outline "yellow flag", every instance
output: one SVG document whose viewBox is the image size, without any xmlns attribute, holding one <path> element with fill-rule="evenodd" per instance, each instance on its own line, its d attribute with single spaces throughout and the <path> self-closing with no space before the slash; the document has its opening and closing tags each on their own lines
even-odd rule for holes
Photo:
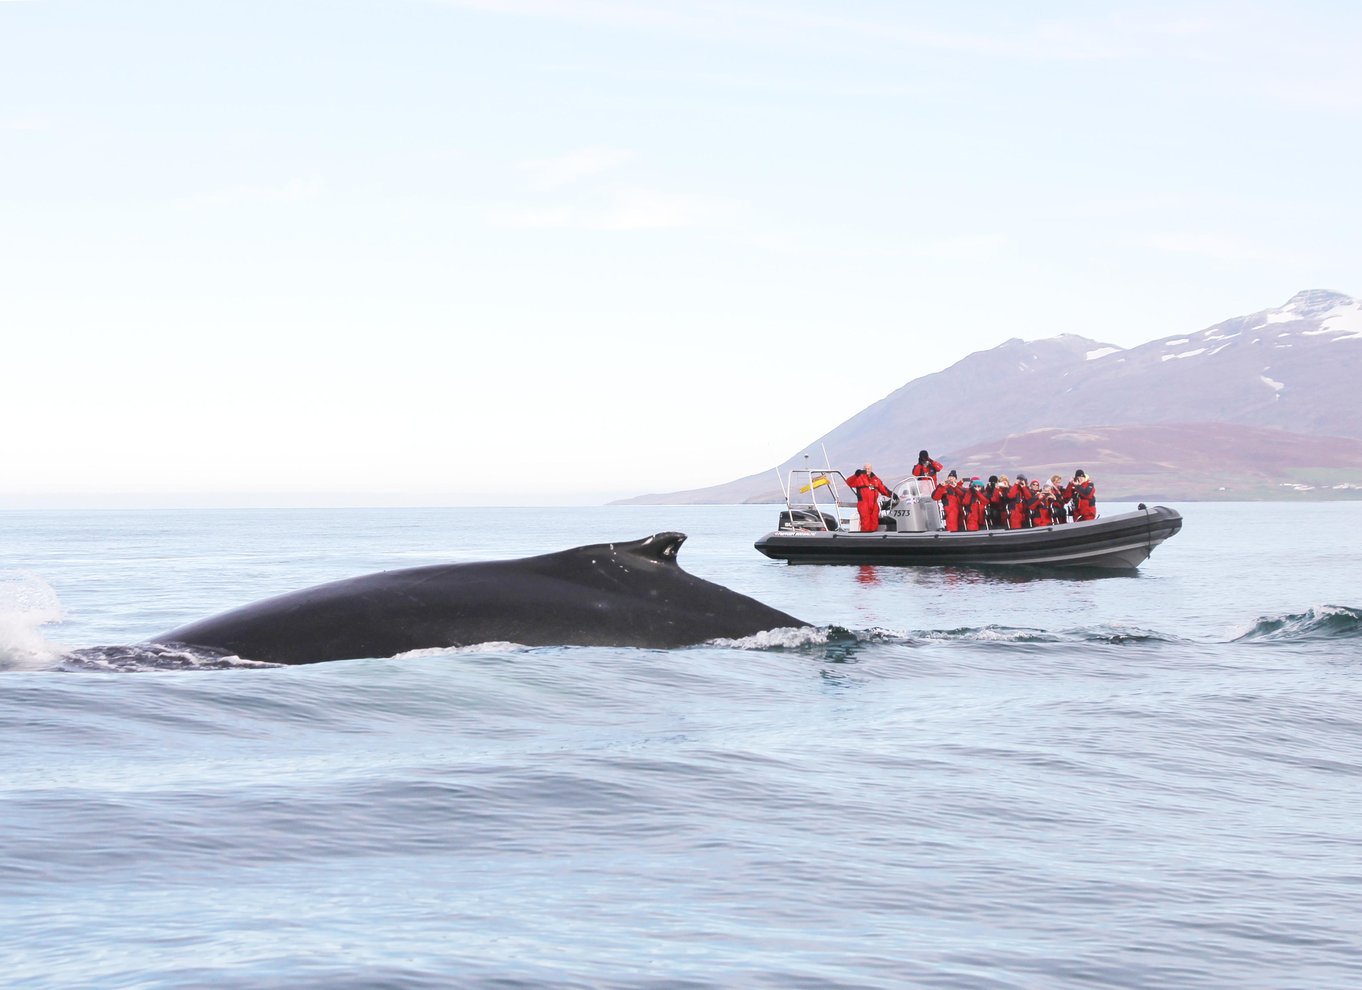
<svg viewBox="0 0 1362 990">
<path fill-rule="evenodd" d="M 828 477 L 820 474 L 814 477 L 810 484 L 803 486 L 799 489 L 799 493 L 807 493 L 817 487 L 829 485 L 830 481 Z"/>
</svg>

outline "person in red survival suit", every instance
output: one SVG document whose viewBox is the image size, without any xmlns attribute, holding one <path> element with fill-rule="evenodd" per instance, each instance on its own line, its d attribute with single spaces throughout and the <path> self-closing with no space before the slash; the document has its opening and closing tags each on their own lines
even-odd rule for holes
<svg viewBox="0 0 1362 990">
<path fill-rule="evenodd" d="M 941 502 L 943 516 L 946 530 L 950 532 L 959 532 L 961 528 L 961 490 L 959 481 L 954 470 L 947 477 L 945 481 L 940 483 L 933 492 L 932 498 Z"/>
<path fill-rule="evenodd" d="M 1065 488 L 1061 496 L 1065 502 L 1072 500 L 1073 504 L 1072 518 L 1075 522 L 1095 519 L 1097 514 L 1096 509 L 1095 485 L 1081 468 L 1075 472 L 1074 479 Z"/>
<path fill-rule="evenodd" d="M 1045 490 L 1052 495 L 1051 513 L 1055 524 L 1063 524 L 1067 523 L 1068 504 L 1063 497 L 1065 485 L 1060 475 L 1056 474 L 1051 476 L 1049 484 Z"/>
<path fill-rule="evenodd" d="M 938 484 L 937 475 L 944 468 L 941 463 L 931 458 L 927 450 L 920 450 L 917 462 L 912 469 L 912 476 L 923 479 L 925 483 L 929 483 L 934 488 Z"/>
<path fill-rule="evenodd" d="M 1008 494 L 1012 487 L 1012 483 L 1007 475 L 1000 475 L 995 488 L 990 496 L 997 521 L 993 528 L 1002 529 L 1009 529 L 1009 517 L 1012 504 Z"/>
<path fill-rule="evenodd" d="M 962 494 L 961 503 L 964 527 L 968 531 L 976 531 L 987 528 L 987 522 L 986 515 L 988 502 L 984 492 L 984 484 L 982 480 L 974 477 L 969 483 Z"/>
<path fill-rule="evenodd" d="M 1025 499 L 1024 506 L 1029 523 L 1033 528 L 1053 525 L 1049 499 L 1039 478 L 1031 482 L 1029 495 Z"/>
<path fill-rule="evenodd" d="M 874 473 L 870 463 L 866 463 L 863 468 L 847 477 L 847 485 L 857 493 L 861 532 L 876 532 L 879 524 L 879 496 L 891 497 L 891 492 Z"/>
<path fill-rule="evenodd" d="M 1010 529 L 1019 529 L 1028 525 L 1025 502 L 1029 495 L 1029 486 L 1025 475 L 1019 474 L 1017 480 L 1007 491 L 1006 498 L 1008 509 L 1008 524 Z"/>
<path fill-rule="evenodd" d="M 986 507 L 987 528 L 991 530 L 996 529 L 1004 529 L 1006 525 L 1005 520 L 1004 494 L 1007 486 L 1005 476 L 991 475 L 984 489 L 984 496 Z"/>
</svg>

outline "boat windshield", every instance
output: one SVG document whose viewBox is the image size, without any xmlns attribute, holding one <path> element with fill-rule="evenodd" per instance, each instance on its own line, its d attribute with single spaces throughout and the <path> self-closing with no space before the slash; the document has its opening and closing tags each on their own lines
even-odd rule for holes
<svg viewBox="0 0 1362 990">
<path fill-rule="evenodd" d="M 911 476 L 904 479 L 894 486 L 892 490 L 899 498 L 931 498 L 935 485 L 928 479 Z"/>
</svg>

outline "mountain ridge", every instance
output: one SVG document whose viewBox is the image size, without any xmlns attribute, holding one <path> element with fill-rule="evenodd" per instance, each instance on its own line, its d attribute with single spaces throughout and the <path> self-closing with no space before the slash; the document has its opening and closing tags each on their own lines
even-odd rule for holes
<svg viewBox="0 0 1362 990">
<path fill-rule="evenodd" d="M 1282 305 L 1231 318 L 1199 331 L 1169 335 L 1127 349 L 1071 332 L 1033 341 L 1011 338 L 992 348 L 970 353 L 946 368 L 910 380 L 772 468 L 716 486 L 621 500 L 621 504 L 760 502 L 783 500 L 777 477 L 806 461 L 806 453 L 827 451 L 834 467 L 848 468 L 871 460 L 882 477 L 906 477 L 921 447 L 947 463 L 976 466 L 986 473 L 1015 473 L 1017 451 L 1026 449 L 1029 471 L 1070 471 L 1076 466 L 1106 471 L 1105 497 L 1145 497 L 1157 488 L 1163 498 L 1242 497 L 1294 497 L 1305 492 L 1351 498 L 1362 484 L 1362 403 L 1353 383 L 1362 379 L 1362 302 L 1332 290 L 1310 289 L 1296 293 Z M 1142 451 L 1155 442 L 1164 444 L 1171 456 L 1137 471 L 1113 444 L 1124 443 Z M 1086 432 L 1095 437 L 1086 455 L 1061 437 Z M 1208 450 L 1195 437 L 1213 435 L 1221 448 Z M 1254 470 L 1264 457 L 1276 474 Z M 1194 478 L 1185 475 L 1197 463 L 1204 467 Z"/>
</svg>

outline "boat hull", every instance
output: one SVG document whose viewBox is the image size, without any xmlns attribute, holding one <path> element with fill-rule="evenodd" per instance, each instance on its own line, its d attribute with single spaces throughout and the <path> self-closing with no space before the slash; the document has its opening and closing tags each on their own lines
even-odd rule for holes
<svg viewBox="0 0 1362 990">
<path fill-rule="evenodd" d="M 1161 505 L 1087 521 L 1029 529 L 968 532 L 876 533 L 777 530 L 759 539 L 754 547 L 766 556 L 793 564 L 867 564 L 901 566 L 1009 566 L 1072 567 L 1111 570 L 1134 570 L 1156 547 L 1182 529 L 1181 514 Z"/>
</svg>

